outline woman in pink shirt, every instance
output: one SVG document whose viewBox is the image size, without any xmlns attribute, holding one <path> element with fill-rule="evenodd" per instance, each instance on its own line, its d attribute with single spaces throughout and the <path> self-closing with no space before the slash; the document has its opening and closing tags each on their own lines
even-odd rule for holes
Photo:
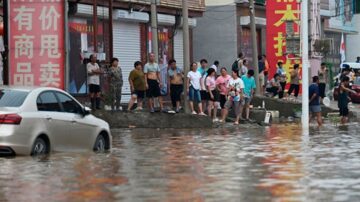
<svg viewBox="0 0 360 202">
<path fill-rule="evenodd" d="M 232 76 L 228 75 L 227 70 L 225 67 L 222 67 L 221 70 L 221 74 L 216 80 L 216 84 L 217 88 L 220 93 L 220 97 L 219 98 L 221 110 L 221 115 L 223 115 L 224 114 L 225 104 L 227 100 L 227 95 L 228 91 L 227 87 L 230 79 L 232 78 L 230 77 Z"/>
<path fill-rule="evenodd" d="M 218 107 L 219 93 L 217 90 L 216 85 L 216 72 L 213 68 L 209 68 L 207 72 L 207 76 L 205 82 L 209 100 L 208 101 L 208 109 L 207 107 L 208 112 L 208 116 L 213 118 L 213 122 L 215 122 L 219 121 L 216 116 Z M 212 113 L 213 110 L 213 115 Z"/>
</svg>

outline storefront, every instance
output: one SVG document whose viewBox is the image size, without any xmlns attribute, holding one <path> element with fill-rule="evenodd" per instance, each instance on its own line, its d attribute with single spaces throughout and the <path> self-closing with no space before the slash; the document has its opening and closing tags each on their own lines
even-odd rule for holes
<svg viewBox="0 0 360 202">
<path fill-rule="evenodd" d="M 113 33 L 113 53 L 114 57 L 118 58 L 120 65 L 122 69 L 124 84 L 122 90 L 122 103 L 128 103 L 130 99 L 131 95 L 131 91 L 130 86 L 128 79 L 130 73 L 134 68 L 134 63 L 137 61 L 141 61 L 141 24 L 149 22 L 149 15 L 146 13 L 138 12 L 134 12 L 130 13 L 125 10 L 114 10 Z"/>
<path fill-rule="evenodd" d="M 94 45 L 94 23 L 92 15 L 93 14 L 92 5 L 78 4 L 75 5 L 70 5 L 70 10 L 75 11 L 69 13 L 68 20 L 68 29 L 69 65 L 69 75 L 68 92 L 76 95 L 87 94 L 87 78 L 86 65 L 89 61 L 89 56 L 95 52 Z M 109 60 L 109 37 L 107 33 L 109 33 L 108 9 L 103 7 L 98 7 L 97 38 L 97 58 L 101 64 Z M 72 6 L 76 8 L 72 10 Z"/>
</svg>

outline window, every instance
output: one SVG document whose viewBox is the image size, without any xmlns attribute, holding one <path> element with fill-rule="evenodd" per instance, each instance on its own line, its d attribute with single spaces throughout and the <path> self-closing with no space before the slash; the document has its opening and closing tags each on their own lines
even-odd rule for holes
<svg viewBox="0 0 360 202">
<path fill-rule="evenodd" d="M 360 0 L 354 0 L 354 13 L 356 14 L 360 14 Z"/>
<path fill-rule="evenodd" d="M 24 101 L 28 94 L 28 92 L 15 90 L 8 90 L 0 89 L 0 107 L 18 107 L 22 105 Z"/>
<path fill-rule="evenodd" d="M 58 93 L 57 91 L 56 95 L 58 98 L 63 108 L 64 112 L 70 113 L 74 113 L 81 114 L 83 112 L 83 108 L 74 100 L 70 97 L 62 93 Z"/>
<path fill-rule="evenodd" d="M 54 93 L 50 91 L 40 94 L 37 100 L 37 107 L 39 111 L 55 111 L 60 112 L 61 110 L 60 106 L 57 99 L 56 98 Z"/>
</svg>

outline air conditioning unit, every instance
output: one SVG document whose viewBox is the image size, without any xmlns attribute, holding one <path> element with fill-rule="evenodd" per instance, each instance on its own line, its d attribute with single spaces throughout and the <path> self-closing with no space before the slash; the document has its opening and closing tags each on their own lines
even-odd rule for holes
<svg viewBox="0 0 360 202">
<path fill-rule="evenodd" d="M 133 21 L 145 23 L 149 21 L 149 15 L 146 13 L 142 12 L 138 12 L 134 11 L 135 12 L 130 12 L 127 10 L 115 9 L 113 13 L 113 19 L 116 20 L 129 21 Z"/>
</svg>

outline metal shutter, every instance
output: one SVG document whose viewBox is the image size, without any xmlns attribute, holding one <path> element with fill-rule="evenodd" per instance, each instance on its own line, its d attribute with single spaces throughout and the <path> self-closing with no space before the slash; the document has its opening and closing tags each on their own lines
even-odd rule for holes
<svg viewBox="0 0 360 202">
<path fill-rule="evenodd" d="M 122 90 L 122 96 L 121 103 L 128 103 L 131 97 L 130 86 L 128 79 L 130 73 L 134 68 L 134 61 L 140 61 L 141 57 L 140 36 L 140 28 L 138 23 L 122 22 L 114 22 L 113 29 L 113 53 L 115 57 L 119 59 L 119 63 L 122 69 L 123 75 L 124 84 Z"/>
<path fill-rule="evenodd" d="M 177 66 L 181 68 L 184 68 L 183 59 L 184 59 L 183 54 L 183 31 L 179 29 L 178 29 L 175 36 L 174 37 L 174 58 L 177 62 Z M 188 63 L 187 65 L 189 65 Z"/>
</svg>

